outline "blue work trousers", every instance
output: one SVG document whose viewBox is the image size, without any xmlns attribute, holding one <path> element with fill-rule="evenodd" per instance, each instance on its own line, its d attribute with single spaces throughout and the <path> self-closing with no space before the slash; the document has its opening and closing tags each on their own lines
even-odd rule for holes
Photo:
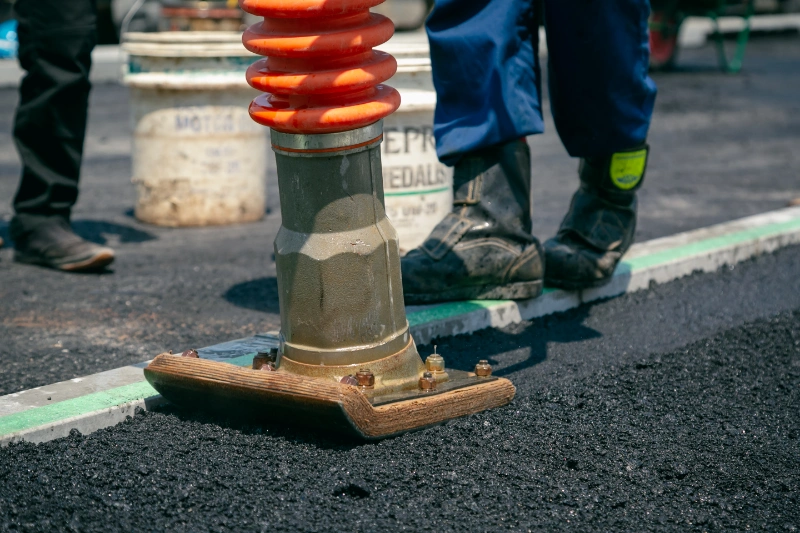
<svg viewBox="0 0 800 533">
<path fill-rule="evenodd" d="M 552 111 L 559 135 L 569 154 L 574 157 L 603 156 L 641 144 L 646 139 L 657 89 L 648 75 L 649 52 L 648 37 L 649 0 L 544 0 L 543 10 L 535 0 L 437 0 L 427 23 L 434 82 L 437 93 L 434 130 L 439 158 L 446 164 L 455 164 L 463 153 L 544 131 L 541 98 L 541 73 L 538 60 L 538 39 L 539 13 L 543 11 L 547 36 L 549 93 Z"/>
</svg>

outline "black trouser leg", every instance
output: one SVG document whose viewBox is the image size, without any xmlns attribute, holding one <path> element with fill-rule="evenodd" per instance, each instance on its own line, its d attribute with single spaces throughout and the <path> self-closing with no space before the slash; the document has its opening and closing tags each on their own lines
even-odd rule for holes
<svg viewBox="0 0 800 533">
<path fill-rule="evenodd" d="M 91 52 L 96 42 L 96 6 L 94 0 L 16 0 L 15 9 L 18 21 L 19 63 L 27 73 L 20 86 L 20 100 L 15 119 L 14 138 L 22 163 L 21 181 L 13 203 L 16 216 L 11 228 L 12 235 L 26 231 L 39 220 L 45 217 L 59 216 L 68 219 L 72 207 L 77 200 L 79 176 L 86 128 L 90 81 Z"/>
</svg>

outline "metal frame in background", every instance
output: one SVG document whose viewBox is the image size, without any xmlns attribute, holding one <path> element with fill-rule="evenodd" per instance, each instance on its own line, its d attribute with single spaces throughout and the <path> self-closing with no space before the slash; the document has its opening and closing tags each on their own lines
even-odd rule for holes
<svg viewBox="0 0 800 533">
<path fill-rule="evenodd" d="M 737 73 L 741 70 L 745 53 L 751 30 L 751 18 L 755 11 L 755 0 L 740 0 L 733 2 L 729 0 L 674 0 L 666 2 L 653 1 L 653 13 L 661 15 L 657 17 L 651 15 L 650 26 L 650 32 L 658 31 L 664 41 L 674 40 L 674 49 L 670 58 L 661 64 L 652 68 L 659 70 L 668 70 L 674 68 L 678 50 L 677 37 L 681 26 L 685 19 L 691 16 L 708 18 L 712 21 L 713 29 L 711 36 L 716 48 L 719 66 L 722 71 L 729 73 Z M 744 22 L 744 26 L 738 33 L 734 50 L 730 60 L 725 48 L 724 36 L 719 23 L 720 16 L 740 16 Z M 731 7 L 742 7 L 744 12 L 740 14 L 732 13 Z"/>
</svg>

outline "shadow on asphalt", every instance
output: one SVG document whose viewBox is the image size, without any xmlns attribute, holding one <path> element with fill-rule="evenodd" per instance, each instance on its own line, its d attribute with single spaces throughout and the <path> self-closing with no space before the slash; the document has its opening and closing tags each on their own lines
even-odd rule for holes
<svg viewBox="0 0 800 533">
<path fill-rule="evenodd" d="M 515 329 L 506 328 L 503 333 L 509 337 L 509 344 L 514 343 L 519 347 L 520 343 L 519 335 L 525 334 L 526 339 L 522 341 L 522 345 L 528 345 L 530 349 L 528 358 L 520 362 L 499 369 L 493 374 L 499 376 L 507 376 L 528 368 L 540 363 L 547 359 L 547 348 L 549 343 L 558 343 L 565 344 L 603 337 L 601 333 L 582 324 L 588 316 L 592 305 L 585 305 L 566 315 L 562 315 L 560 320 L 548 323 L 535 322 L 527 327 L 519 323 Z M 509 345 L 505 351 L 512 349 Z M 501 353 L 505 350 L 497 349 Z M 513 330 L 519 328 L 519 332 Z"/>
<path fill-rule="evenodd" d="M 511 325 L 501 330 L 482 330 L 473 336 L 475 352 L 451 349 L 449 343 L 463 344 L 463 339 L 451 337 L 440 339 L 437 345 L 440 353 L 446 353 L 448 367 L 468 371 L 472 370 L 477 359 L 488 358 L 496 368 L 494 375 L 506 377 L 547 360 L 548 343 L 576 343 L 603 336 L 600 332 L 583 324 L 588 317 L 594 304 L 588 304 L 576 309 L 524 323 Z M 205 425 L 208 440 L 217 440 L 215 433 L 232 430 L 249 435 L 268 434 L 294 444 L 305 445 L 334 450 L 348 450 L 362 445 L 366 442 L 347 435 L 320 431 L 293 424 L 286 420 L 280 420 L 273 411 L 261 413 L 246 409 L 224 409 L 220 412 L 165 404 L 152 410 L 176 417 L 184 422 Z M 229 292 L 236 291 L 251 298 L 250 302 L 265 301 L 276 301 L 257 294 L 266 288 L 277 291 L 275 278 L 262 278 L 234 286 Z M 517 353 L 528 350 L 527 358 L 508 364 L 506 358 L 509 353 Z M 426 345 L 419 350 L 423 358 L 434 351 L 432 345 Z"/>
<path fill-rule="evenodd" d="M 147 232 L 132 227 L 111 222 L 92 220 L 74 220 L 71 224 L 75 232 L 81 237 L 89 241 L 102 245 L 109 244 L 110 239 L 122 243 L 140 243 L 156 239 L 157 237 Z M 7 246 L 11 244 L 11 240 L 9 230 L 9 221 L 0 220 L 0 238 L 6 241 Z M 110 236 L 116 236 L 116 238 L 110 238 Z"/>
<path fill-rule="evenodd" d="M 548 356 L 548 344 L 553 343 L 565 344 L 603 337 L 600 332 L 583 324 L 588 317 L 595 302 L 566 312 L 540 318 L 533 321 L 513 324 L 500 330 L 488 329 L 474 333 L 474 351 L 466 352 L 456 349 L 451 349 L 451 345 L 463 345 L 463 341 L 455 337 L 439 339 L 428 345 L 418 347 L 423 359 L 433 351 L 433 345 L 437 345 L 437 351 L 446 357 L 448 367 L 465 371 L 472 371 L 478 359 L 487 359 L 494 366 L 494 376 L 506 377 L 545 361 Z M 522 354 L 523 358 L 509 361 L 507 356 L 511 353 Z M 491 343 L 480 340 L 485 336 L 491 336 Z"/>
<path fill-rule="evenodd" d="M 128 226 L 111 222 L 92 220 L 76 220 L 71 222 L 73 229 L 78 235 L 87 240 L 102 245 L 109 244 L 109 241 L 116 241 L 122 243 L 139 243 L 153 240 L 157 237 L 147 232 Z"/>
<path fill-rule="evenodd" d="M 237 306 L 266 313 L 279 314 L 280 310 L 278 300 L 278 290 L 276 276 L 260 278 L 236 284 L 229 288 L 224 295 L 225 300 Z"/>
<path fill-rule="evenodd" d="M 495 368 L 494 376 L 507 376 L 536 365 L 547 359 L 547 348 L 549 343 L 563 344 L 583 341 L 602 337 L 601 333 L 583 324 L 595 305 L 606 300 L 600 300 L 566 312 L 540 318 L 533 321 L 510 325 L 500 330 L 492 330 L 493 343 L 483 346 L 476 346 L 476 350 L 467 353 L 448 349 L 453 338 L 439 338 L 430 344 L 418 346 L 420 354 L 424 358 L 433 352 L 433 345 L 437 346 L 438 351 L 446 357 L 448 367 L 465 371 L 472 371 L 478 359 L 488 359 Z M 266 313 L 279 314 L 278 293 L 277 281 L 275 277 L 265 277 L 236 284 L 229 288 L 224 295 L 225 300 L 237 306 Z M 505 360 L 506 353 L 522 349 L 527 350 L 527 355 L 523 360 L 510 362 Z"/>
</svg>

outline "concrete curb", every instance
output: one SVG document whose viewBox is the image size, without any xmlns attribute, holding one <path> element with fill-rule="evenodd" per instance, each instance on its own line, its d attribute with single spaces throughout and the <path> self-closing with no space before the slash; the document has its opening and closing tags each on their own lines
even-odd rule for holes
<svg viewBox="0 0 800 533">
<path fill-rule="evenodd" d="M 427 344 L 437 337 L 468 333 L 489 327 L 498 327 L 574 308 L 584 303 L 645 289 L 652 283 L 666 283 L 697 271 L 710 272 L 789 245 L 800 243 L 800 207 L 792 207 L 634 245 L 618 268 L 611 283 L 601 288 L 577 292 L 548 290 L 538 299 L 526 301 L 473 301 L 407 308 L 412 334 L 418 344 Z M 161 403 L 162 399 L 143 378 L 142 370 L 147 362 L 120 368 L 0 397 L 0 447 L 16 441 L 42 442 L 66 436 L 73 429 L 87 433 L 116 424 L 132 414 L 136 407 L 151 409 Z M 273 332 L 199 349 L 201 357 L 249 367 L 255 353 L 278 345 L 277 333 Z"/>
<path fill-rule="evenodd" d="M 697 271 L 711 272 L 726 264 L 734 264 L 788 245 L 800 243 L 800 208 L 793 207 L 634 245 L 626 255 L 609 284 L 600 288 L 575 292 L 546 289 L 542 296 L 534 300 L 515 302 L 511 301 L 465 302 L 435 306 L 409 308 L 409 320 L 412 324 L 412 333 L 418 344 L 428 344 L 433 338 L 467 333 L 487 327 L 503 327 L 513 323 L 567 310 L 589 302 L 647 288 L 651 283 L 666 283 Z"/>
</svg>

